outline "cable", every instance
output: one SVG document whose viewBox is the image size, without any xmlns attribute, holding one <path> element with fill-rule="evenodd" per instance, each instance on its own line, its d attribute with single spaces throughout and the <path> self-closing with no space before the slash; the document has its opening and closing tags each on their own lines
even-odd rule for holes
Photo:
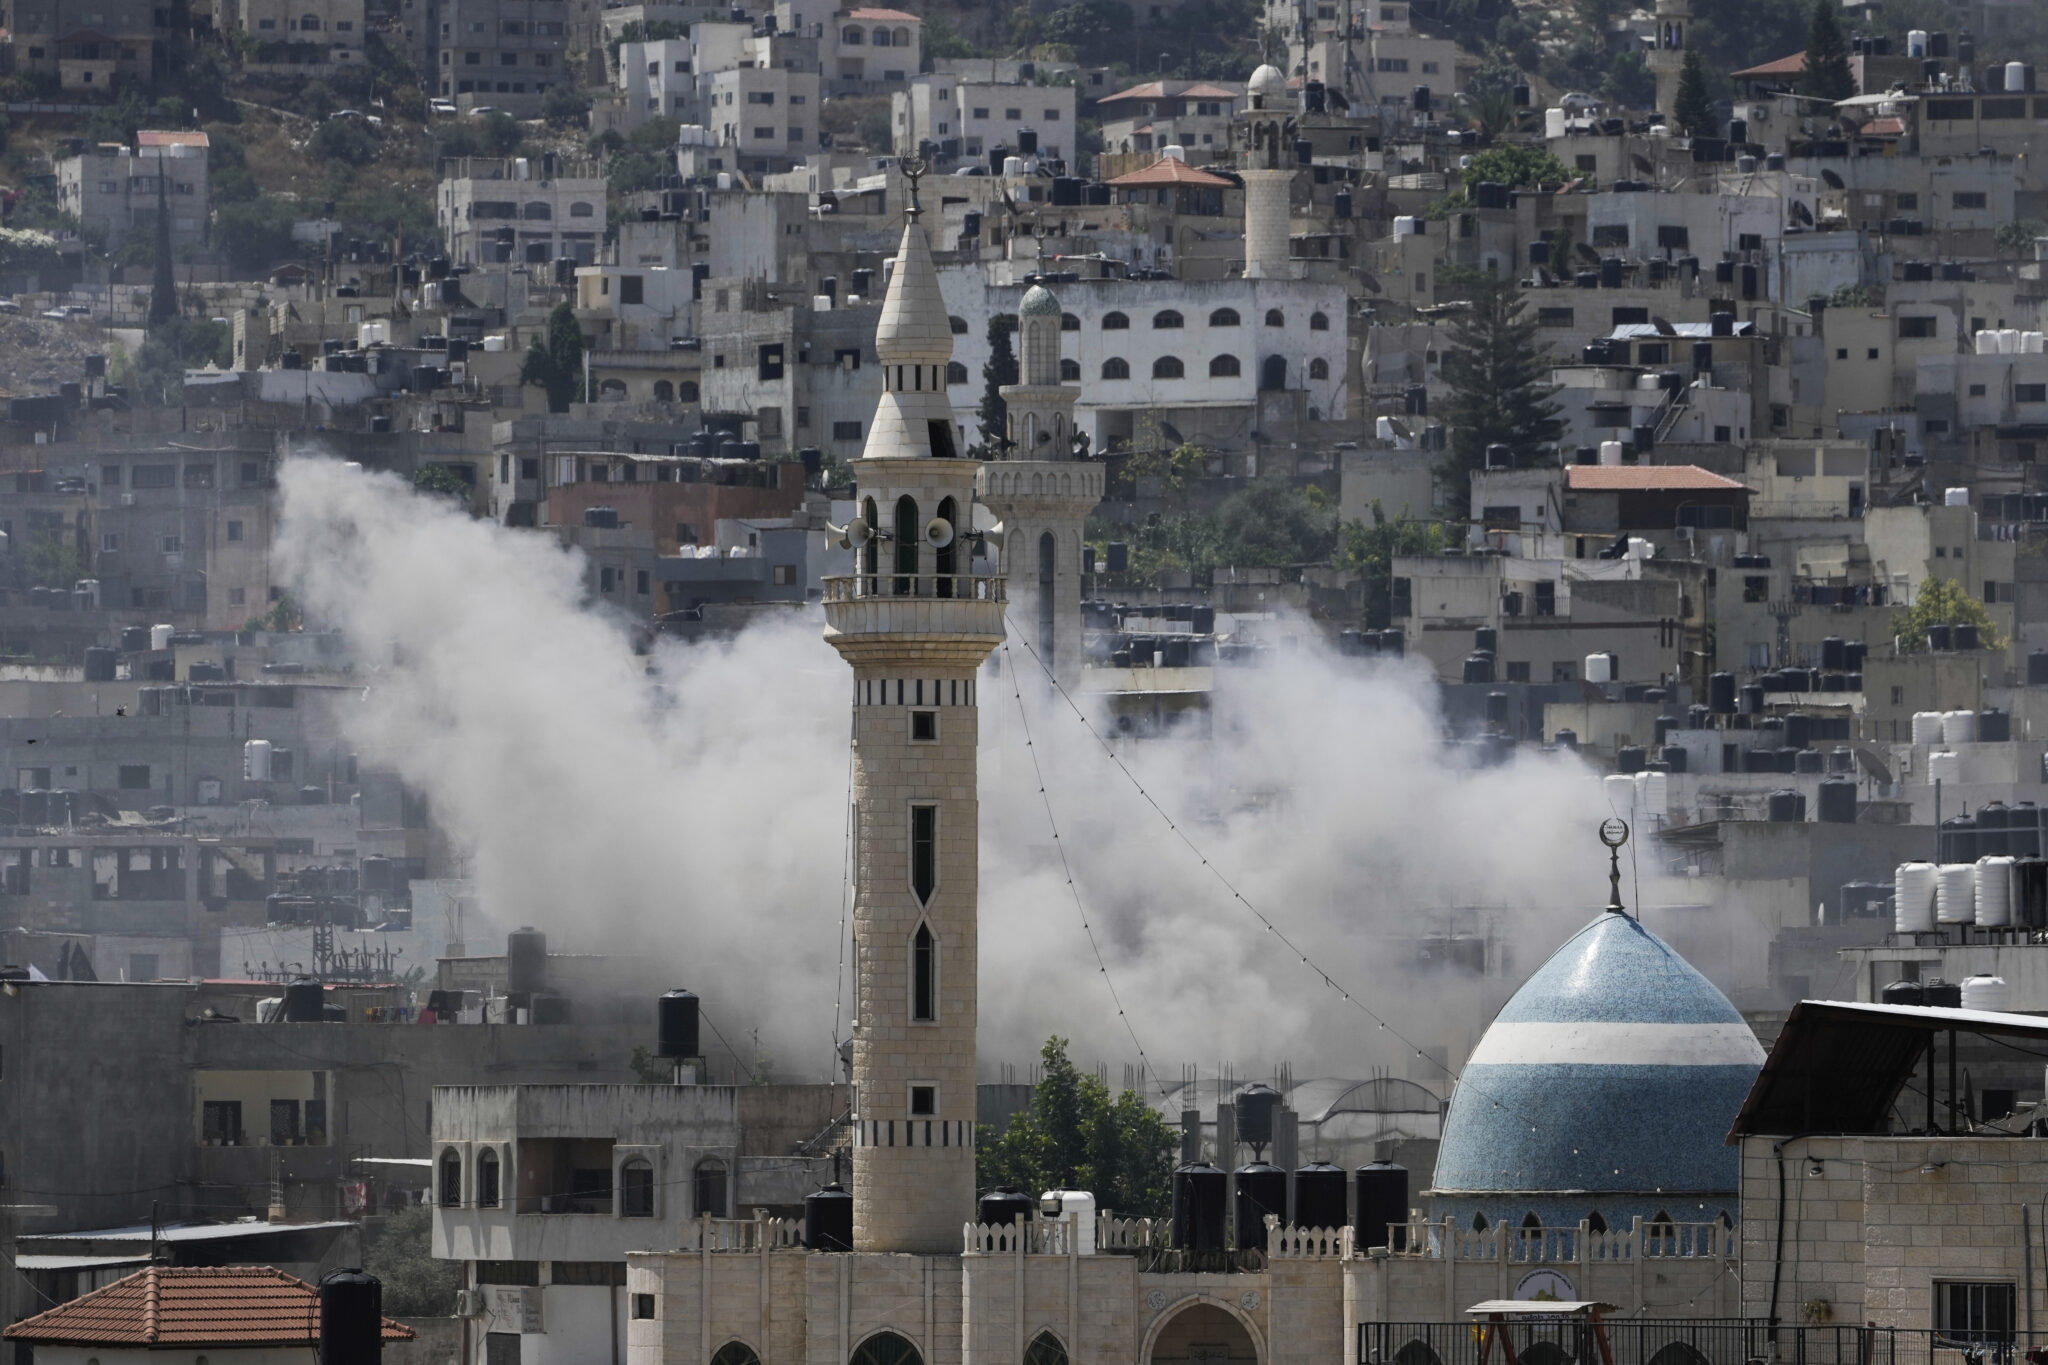
<svg viewBox="0 0 2048 1365">
<path fill-rule="evenodd" d="M 1153 1075 L 1163 1099 L 1169 1099 L 1172 1092 L 1153 1068 L 1118 993 L 1081 898 L 1063 842 L 1060 837 L 1042 770 L 1030 732 L 1028 712 L 1022 697 L 1016 668 L 1012 663 L 1007 670 L 1019 711 L 1025 746 L 1032 759 L 1034 776 L 1059 858 L 1063 877 L 1098 965 L 1099 972 L 1139 1058 L 1141 1091 L 1146 1074 Z M 1007 632 L 1003 648 L 1006 659 L 1010 652 Z"/>
<path fill-rule="evenodd" d="M 850 742 L 848 749 L 845 832 L 842 866 L 842 906 L 838 937 L 838 961 L 835 979 L 835 1004 L 832 1032 L 832 1056 L 826 1075 L 836 1080 L 841 1072 L 841 1043 L 839 1032 L 845 993 L 847 966 L 847 929 L 851 907 L 856 851 L 856 806 L 852 799 L 856 748 Z M 850 739 L 854 727 L 850 721 Z"/>
</svg>

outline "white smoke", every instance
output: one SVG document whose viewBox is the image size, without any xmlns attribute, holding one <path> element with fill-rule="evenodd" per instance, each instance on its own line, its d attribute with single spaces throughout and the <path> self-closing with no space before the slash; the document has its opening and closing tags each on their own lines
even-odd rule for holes
<svg viewBox="0 0 2048 1365">
<path fill-rule="evenodd" d="M 1598 780 L 1575 762 L 1528 752 L 1501 768 L 1456 772 L 1443 757 L 1433 689 L 1420 665 L 1385 667 L 1307 649 L 1261 668 L 1220 670 L 1213 737 L 1121 745 L 1124 762 L 1199 855 L 1125 777 L 1020 646 L 1002 651 L 982 690 L 981 1057 L 1025 1067 L 1049 1033 L 1071 1038 L 1077 1059 L 1136 1060 L 1108 990 L 1112 981 L 1154 1066 L 1176 1080 L 1181 1062 L 1234 1062 L 1242 1076 L 1284 1059 L 1301 1075 L 1389 1069 L 1441 1087 L 1442 1075 L 1326 986 L 1202 865 L 1207 857 L 1318 966 L 1419 1047 L 1448 1047 L 1454 1064 L 1513 985 L 1602 903 Z M 278 558 L 312 620 L 347 632 L 367 688 L 350 733 L 364 760 L 392 767 L 430 798 L 435 819 L 468 857 L 482 907 L 496 922 L 544 928 L 553 950 L 665 959 L 729 1040 L 756 1029 L 784 1078 L 821 1080 L 831 1071 L 845 848 L 850 678 L 810 611 L 752 626 L 728 643 L 661 646 L 636 658 L 624 623 L 587 603 L 580 557 L 543 536 L 471 520 L 393 478 L 305 458 L 286 465 Z M 1488 922 L 1513 945 L 1506 978 L 1476 983 L 1416 969 L 1412 940 L 1451 927 L 1484 932 Z M 1047 822 L 1047 800 L 1075 880 L 1071 890 Z M 1081 924 L 1086 911 L 1109 970 L 1105 981 Z"/>
</svg>

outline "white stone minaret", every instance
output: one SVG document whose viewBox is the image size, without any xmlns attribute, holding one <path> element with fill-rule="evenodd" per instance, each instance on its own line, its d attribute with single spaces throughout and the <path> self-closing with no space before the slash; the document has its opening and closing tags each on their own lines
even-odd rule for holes
<svg viewBox="0 0 2048 1365">
<path fill-rule="evenodd" d="M 974 1215 L 977 989 L 977 668 L 1004 636 L 1002 579 L 966 573 L 977 462 L 960 457 L 944 377 L 953 350 L 949 320 L 916 206 L 914 178 L 911 207 L 875 340 L 885 385 L 856 472 L 861 530 L 873 533 L 857 551 L 855 575 L 825 581 L 826 638 L 854 669 L 855 933 L 856 1020 L 853 1045 L 855 1250 L 958 1255 L 962 1228 Z"/>
<path fill-rule="evenodd" d="M 1002 388 L 1008 414 L 1008 457 L 982 466 L 978 485 L 981 499 L 1004 524 L 1001 559 L 1010 600 L 1010 628 L 1028 641 L 1046 667 L 1064 687 L 1077 683 L 1081 665 L 1080 603 L 1084 522 L 1104 493 L 1102 465 L 1082 459 L 1072 416 L 1078 389 L 1061 383 L 1062 308 L 1055 294 L 1037 283 L 1024 294 L 1018 313 L 1020 383 Z"/>
<path fill-rule="evenodd" d="M 1683 65 L 1688 28 L 1692 19 L 1689 0 L 1655 0 L 1655 41 L 1647 59 L 1656 83 L 1656 109 L 1669 119 L 1675 114 L 1675 97 Z"/>
<path fill-rule="evenodd" d="M 1249 87 L 1251 114 L 1241 176 L 1244 182 L 1244 276 L 1248 278 L 1285 278 L 1290 276 L 1291 189 L 1294 175 L 1288 125 L 1284 108 L 1285 78 L 1272 66 L 1261 66 L 1253 75 Z"/>
</svg>

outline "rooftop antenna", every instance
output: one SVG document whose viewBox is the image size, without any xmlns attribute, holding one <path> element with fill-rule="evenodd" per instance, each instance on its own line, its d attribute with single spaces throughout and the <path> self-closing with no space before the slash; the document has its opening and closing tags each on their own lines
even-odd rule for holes
<svg viewBox="0 0 2048 1365">
<path fill-rule="evenodd" d="M 1627 915 L 1619 894 L 1619 872 L 1618 857 L 1621 847 L 1629 841 L 1630 828 L 1627 822 L 1617 817 L 1611 817 L 1600 824 L 1599 835 L 1601 841 L 1610 849 L 1610 900 L 1606 908 L 1607 912 Z"/>
</svg>

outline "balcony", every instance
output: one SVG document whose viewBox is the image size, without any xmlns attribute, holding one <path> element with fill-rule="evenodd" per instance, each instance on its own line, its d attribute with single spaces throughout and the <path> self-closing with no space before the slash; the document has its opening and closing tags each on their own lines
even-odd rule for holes
<svg viewBox="0 0 2048 1365">
<path fill-rule="evenodd" d="M 1006 601 L 1005 580 L 998 576 L 966 574 L 878 574 L 826 577 L 822 584 L 829 634 L 844 637 L 921 637 L 972 640 L 983 654 L 1003 640 Z"/>
</svg>

